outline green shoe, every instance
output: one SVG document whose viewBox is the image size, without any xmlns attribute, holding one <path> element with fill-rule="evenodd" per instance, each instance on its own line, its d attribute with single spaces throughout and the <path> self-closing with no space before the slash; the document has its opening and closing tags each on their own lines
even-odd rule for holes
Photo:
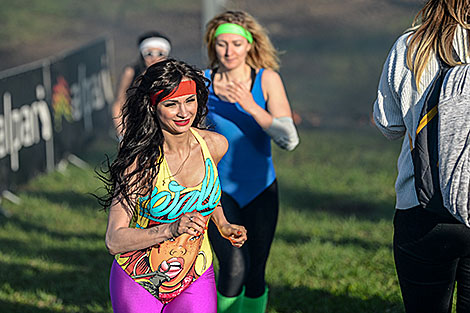
<svg viewBox="0 0 470 313">
<path fill-rule="evenodd" d="M 240 313 L 265 313 L 267 307 L 268 295 L 268 288 L 266 285 L 265 291 L 263 295 L 257 298 L 250 298 L 245 296 L 243 300 L 242 307 Z"/>
<path fill-rule="evenodd" d="M 217 312 L 220 313 L 239 313 L 243 312 L 241 310 L 244 298 L 244 287 L 242 291 L 239 296 L 231 297 L 226 297 L 222 295 L 217 291 Z"/>
</svg>

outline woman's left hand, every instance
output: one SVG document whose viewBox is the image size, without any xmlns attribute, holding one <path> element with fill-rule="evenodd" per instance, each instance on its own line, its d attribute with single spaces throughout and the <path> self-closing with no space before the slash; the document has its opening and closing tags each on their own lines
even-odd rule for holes
<svg viewBox="0 0 470 313">
<path fill-rule="evenodd" d="M 219 231 L 222 236 L 223 237 L 229 240 L 232 244 L 234 246 L 239 248 L 244 244 L 247 239 L 247 233 L 246 228 L 240 225 L 231 224 L 227 223 L 220 227 L 219 226 Z"/>
</svg>

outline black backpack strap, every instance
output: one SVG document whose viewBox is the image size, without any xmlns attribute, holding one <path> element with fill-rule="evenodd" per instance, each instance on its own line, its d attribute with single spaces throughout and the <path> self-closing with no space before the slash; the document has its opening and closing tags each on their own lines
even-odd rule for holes
<svg viewBox="0 0 470 313">
<path fill-rule="evenodd" d="M 438 110 L 438 106 L 440 95 L 441 90 L 445 77 L 447 73 L 451 68 L 448 64 L 443 61 L 439 56 L 438 58 L 439 70 L 435 79 L 431 84 L 429 92 L 426 97 L 423 106 L 420 116 L 420 118 L 416 132 L 416 136 L 421 132 L 423 128 L 433 120 L 437 116 Z"/>
<path fill-rule="evenodd" d="M 442 196 L 440 189 L 438 159 L 438 107 L 441 89 L 446 75 L 448 71 L 451 67 L 439 58 L 439 70 L 436 77 L 429 87 L 429 91 L 425 99 L 416 131 L 414 147 L 411 152 L 413 161 L 415 177 L 415 187 L 419 203 L 425 208 L 437 212 L 442 211 L 443 207 L 447 212 L 443 205 Z"/>
</svg>

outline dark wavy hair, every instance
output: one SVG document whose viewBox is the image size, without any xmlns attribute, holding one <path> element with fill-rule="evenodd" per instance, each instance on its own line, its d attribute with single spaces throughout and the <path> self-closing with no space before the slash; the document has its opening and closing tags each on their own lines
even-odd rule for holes
<svg viewBox="0 0 470 313">
<path fill-rule="evenodd" d="M 122 110 L 123 137 L 120 143 L 116 159 L 110 165 L 109 158 L 105 162 L 105 168 L 98 175 L 105 184 L 106 194 L 97 198 L 105 210 L 110 207 L 113 201 L 120 201 L 127 208 L 129 213 L 133 213 L 138 198 L 150 194 L 159 171 L 159 167 L 162 161 L 164 137 L 157 115 L 156 108 L 159 102 L 176 88 L 184 78 L 192 80 L 196 83 L 196 94 L 198 105 L 196 116 L 191 126 L 201 129 L 205 129 L 205 118 L 208 112 L 207 105 L 209 80 L 205 78 L 202 71 L 191 66 L 184 62 L 173 59 L 166 59 L 149 67 L 146 72 L 138 77 L 135 85 L 127 90 L 127 99 Z M 150 97 L 160 91 L 156 99 L 156 105 L 152 105 Z"/>
</svg>

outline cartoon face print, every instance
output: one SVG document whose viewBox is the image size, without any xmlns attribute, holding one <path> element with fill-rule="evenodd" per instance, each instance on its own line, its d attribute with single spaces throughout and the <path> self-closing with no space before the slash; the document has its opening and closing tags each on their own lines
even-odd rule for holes
<svg viewBox="0 0 470 313">
<path fill-rule="evenodd" d="M 182 234 L 179 237 L 165 241 L 158 247 L 156 247 L 151 250 L 149 258 L 150 264 L 153 270 L 164 274 L 169 278 L 160 287 L 160 292 L 167 293 L 172 292 L 182 287 L 184 278 L 185 278 L 192 267 L 198 255 L 202 243 L 203 235 L 196 236 L 192 236 L 188 234 Z"/>
</svg>

